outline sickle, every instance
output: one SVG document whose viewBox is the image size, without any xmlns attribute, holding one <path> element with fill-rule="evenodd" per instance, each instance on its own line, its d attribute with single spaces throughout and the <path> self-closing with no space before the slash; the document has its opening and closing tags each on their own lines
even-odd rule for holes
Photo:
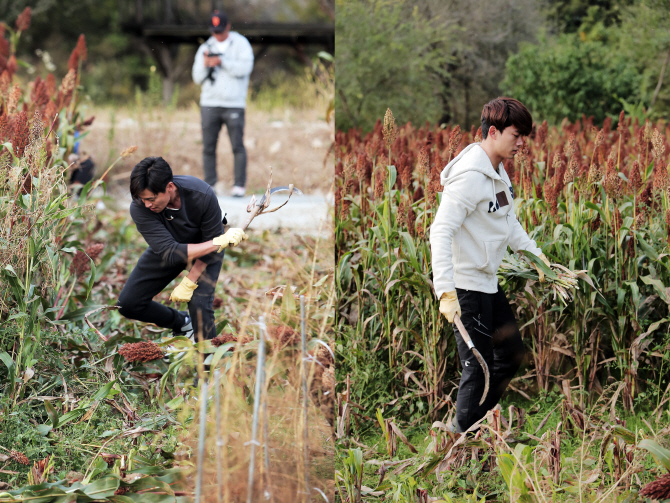
<svg viewBox="0 0 670 503">
<path fill-rule="evenodd" d="M 285 186 L 271 187 L 272 183 L 272 167 L 271 169 L 270 178 L 265 193 L 258 202 L 255 197 L 257 196 L 253 195 L 247 207 L 247 212 L 250 214 L 242 229 L 246 230 L 254 218 L 261 213 L 271 213 L 276 211 L 288 203 L 293 193 L 301 194 L 302 196 L 303 192 L 292 184 Z M 272 210 L 266 211 L 270 204 L 272 194 L 285 191 L 289 192 L 287 200 L 282 204 Z"/>
<path fill-rule="evenodd" d="M 490 375 L 489 369 L 486 362 L 480 352 L 476 349 L 458 314 L 455 314 L 454 321 L 458 329 L 461 336 L 476 358 L 484 371 L 485 377 L 485 386 L 483 394 L 478 405 L 482 405 L 489 391 Z"/>
</svg>

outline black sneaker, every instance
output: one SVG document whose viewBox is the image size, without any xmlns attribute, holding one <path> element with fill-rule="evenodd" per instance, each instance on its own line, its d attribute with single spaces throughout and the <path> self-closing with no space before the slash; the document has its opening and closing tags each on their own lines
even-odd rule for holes
<svg viewBox="0 0 670 503">
<path fill-rule="evenodd" d="M 173 330 L 173 336 L 183 336 L 189 338 L 193 342 L 195 342 L 194 333 L 190 316 L 184 312 L 179 312 L 184 314 L 185 318 L 184 324 L 180 330 Z"/>
</svg>

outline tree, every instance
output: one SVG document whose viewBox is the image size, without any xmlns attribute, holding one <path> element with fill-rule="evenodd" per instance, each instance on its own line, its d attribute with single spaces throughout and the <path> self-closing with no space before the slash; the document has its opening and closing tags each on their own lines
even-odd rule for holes
<svg viewBox="0 0 670 503">
<path fill-rule="evenodd" d="M 422 0 L 417 2 L 424 16 L 435 21 L 441 33 L 448 34 L 445 44 L 450 58 L 443 73 L 441 94 L 443 113 L 440 122 L 454 122 L 468 129 L 473 123 L 478 123 L 482 105 L 501 94 L 500 83 L 504 77 L 505 63 L 509 55 L 517 51 L 519 42 L 536 42 L 537 28 L 543 21 L 538 0 Z"/>
<path fill-rule="evenodd" d="M 621 25 L 619 31 L 619 51 L 637 66 L 642 75 L 641 91 L 643 95 L 643 99 L 652 108 L 654 115 L 659 116 L 666 114 L 670 108 L 670 92 L 667 85 L 670 61 L 670 0 L 642 0 L 623 10 L 621 18 Z"/>
<path fill-rule="evenodd" d="M 416 7 L 407 7 L 403 0 L 336 0 L 335 80 L 337 89 L 336 100 L 336 128 L 342 130 L 358 127 L 368 130 L 373 126 L 376 120 L 384 115 L 386 108 L 390 107 L 399 122 L 411 122 L 436 121 L 441 114 L 441 105 L 439 97 L 441 75 L 447 58 L 443 43 L 446 34 L 439 32 L 432 20 L 424 18 Z"/>
<path fill-rule="evenodd" d="M 535 33 L 542 20 L 538 2 L 534 0 L 414 0 L 410 2 L 395 0 L 337 0 L 336 41 L 337 125 L 342 128 L 358 125 L 369 129 L 377 117 L 381 117 L 389 105 L 400 120 L 454 122 L 466 127 L 478 121 L 482 105 L 500 94 L 499 82 L 504 78 L 505 61 L 510 53 L 516 52 L 519 42 L 536 40 Z"/>
<path fill-rule="evenodd" d="M 607 36 L 614 28 L 608 29 L 598 22 L 589 35 L 582 32 L 562 35 L 555 39 L 542 38 L 538 45 L 524 44 L 517 54 L 510 56 L 506 65 L 506 77 L 501 85 L 506 93 L 524 102 L 539 120 L 545 119 L 558 124 L 565 116 L 573 121 L 584 115 L 593 116 L 596 122 L 601 122 L 609 115 L 618 114 L 622 108 L 621 98 L 630 103 L 638 103 L 642 97 L 640 87 L 642 76 L 633 63 L 622 53 L 613 49 L 617 40 Z"/>
<path fill-rule="evenodd" d="M 622 11 L 628 5 L 632 3 L 632 0 L 548 0 L 545 12 L 546 19 L 552 29 L 558 33 L 574 33 L 581 30 L 583 24 L 586 19 L 592 17 L 597 13 L 597 20 L 602 21 L 605 26 L 609 26 L 618 25 L 622 17 Z"/>
</svg>

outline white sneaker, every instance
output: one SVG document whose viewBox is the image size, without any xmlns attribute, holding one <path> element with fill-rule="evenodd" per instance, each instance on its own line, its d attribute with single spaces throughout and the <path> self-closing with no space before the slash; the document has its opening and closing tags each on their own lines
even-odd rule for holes
<svg viewBox="0 0 670 503">
<path fill-rule="evenodd" d="M 173 330 L 172 336 L 185 336 L 195 344 L 195 338 L 191 320 L 189 315 L 186 315 L 185 322 L 180 331 Z M 167 354 L 163 357 L 163 361 L 168 364 L 170 363 L 169 354 Z M 176 347 L 170 345 L 165 348 L 168 352 L 173 351 Z"/>
<path fill-rule="evenodd" d="M 238 186 L 234 186 L 231 190 L 231 195 L 234 197 L 244 197 L 246 192 L 245 191 L 245 187 Z"/>
</svg>

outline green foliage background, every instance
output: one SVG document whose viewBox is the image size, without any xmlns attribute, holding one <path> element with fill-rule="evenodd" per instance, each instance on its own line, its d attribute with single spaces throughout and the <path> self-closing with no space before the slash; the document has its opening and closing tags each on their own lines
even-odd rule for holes
<svg viewBox="0 0 670 503">
<path fill-rule="evenodd" d="M 573 121 L 585 115 L 600 123 L 607 117 L 616 117 L 622 109 L 640 119 L 657 119 L 670 112 L 670 93 L 667 89 L 670 55 L 670 2 L 666 0 L 552 0 L 476 2 L 419 0 L 408 2 L 397 0 L 337 0 L 336 37 L 336 128 L 343 131 L 356 126 L 368 131 L 389 106 L 400 122 L 458 123 L 465 128 L 478 124 L 482 104 L 499 95 L 510 95 L 526 103 L 537 120 L 556 124 L 565 117 Z"/>
<path fill-rule="evenodd" d="M 382 115 L 389 102 L 393 102 L 393 107 L 399 120 L 416 122 L 425 120 L 436 121 L 440 113 L 438 94 L 440 84 L 439 77 L 447 57 L 441 40 L 442 36 L 432 22 L 421 14 L 416 6 L 407 6 L 403 0 L 375 0 L 368 2 L 337 0 L 335 71 L 337 93 L 336 98 L 336 119 L 339 130 L 359 127 L 369 123 L 369 118 Z"/>
</svg>

